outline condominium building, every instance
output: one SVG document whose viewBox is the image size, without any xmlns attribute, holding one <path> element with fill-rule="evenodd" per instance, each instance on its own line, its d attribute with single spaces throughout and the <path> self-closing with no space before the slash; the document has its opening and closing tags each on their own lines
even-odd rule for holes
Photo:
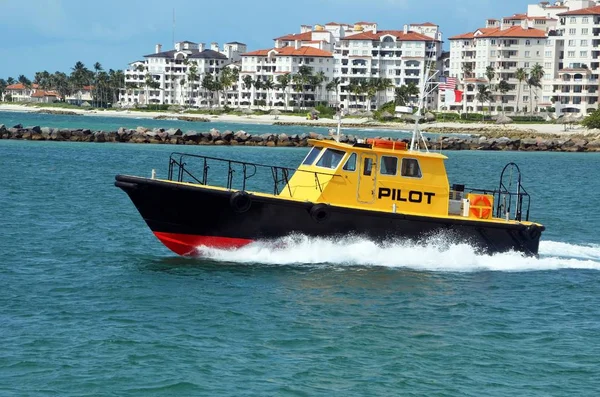
<svg viewBox="0 0 600 397">
<path fill-rule="evenodd" d="M 209 49 L 204 44 L 187 41 L 175 43 L 175 48 L 164 52 L 160 44 L 156 45 L 155 52 L 144 56 L 144 60 L 132 62 L 125 72 L 125 87 L 121 90 L 120 103 L 124 106 L 136 104 L 170 104 L 198 106 L 205 106 L 215 101 L 215 93 L 209 91 L 202 88 L 202 82 L 205 76 L 210 75 L 217 78 L 225 67 L 240 61 L 242 53 L 247 51 L 246 45 L 238 42 L 226 43 L 221 50 L 216 42 L 211 44 Z"/>
<path fill-rule="evenodd" d="M 450 37 L 450 76 L 458 78 L 460 88 L 465 94 L 461 103 L 440 104 L 440 108 L 463 111 L 481 111 L 491 105 L 494 112 L 502 108 L 508 111 L 528 111 L 554 107 L 556 111 L 586 113 L 598 107 L 598 76 L 600 51 L 595 49 L 600 43 L 600 7 L 595 0 L 566 0 L 553 3 L 545 2 L 528 5 L 527 13 L 517 14 L 499 19 L 487 19 L 485 26 L 474 31 Z M 527 79 L 518 79 L 516 70 L 523 69 L 528 75 L 537 63 L 543 68 L 544 75 L 537 87 L 527 85 Z M 480 103 L 477 94 L 481 85 L 488 85 L 492 90 L 492 100 L 485 104 Z M 509 84 L 509 91 L 503 94 L 497 90 L 498 83 L 503 80 Z M 488 66 L 494 70 L 494 77 L 490 80 L 487 71 Z"/>
<path fill-rule="evenodd" d="M 273 80 L 276 85 L 278 76 L 289 74 L 292 78 L 299 73 L 301 66 L 310 66 L 311 73 L 319 76 L 318 84 L 292 84 L 284 89 L 280 86 L 268 90 L 264 88 L 242 85 L 240 102 L 257 105 L 257 101 L 265 101 L 275 106 L 295 105 L 300 101 L 311 103 L 326 101 L 333 106 L 339 106 L 347 110 L 356 109 L 374 109 L 381 104 L 394 99 L 394 87 L 412 83 L 419 86 L 430 69 L 439 70 L 441 66 L 441 33 L 437 25 L 430 23 L 405 25 L 402 30 L 379 30 L 376 22 L 360 22 L 353 24 L 343 24 L 331 22 L 323 25 L 302 25 L 299 33 L 282 36 L 275 39 L 273 48 L 250 52 L 242 56 L 241 80 L 248 76 L 255 80 L 265 81 Z M 373 79 L 389 79 L 391 85 L 376 92 L 366 93 L 355 88 L 361 83 Z M 327 90 L 327 85 L 333 79 L 339 79 L 339 84 Z M 435 108 L 436 95 L 431 95 L 427 103 Z"/>
</svg>

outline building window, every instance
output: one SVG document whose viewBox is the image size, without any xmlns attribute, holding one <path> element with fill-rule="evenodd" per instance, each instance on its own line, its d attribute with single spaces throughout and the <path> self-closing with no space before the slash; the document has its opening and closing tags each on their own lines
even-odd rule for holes
<svg viewBox="0 0 600 397">
<path fill-rule="evenodd" d="M 530 67 L 530 63 L 528 62 L 524 62 L 523 64 L 524 68 L 528 68 Z"/>
<path fill-rule="evenodd" d="M 575 44 L 575 40 L 572 39 L 568 41 L 568 45 L 570 46 L 574 46 Z"/>
<path fill-rule="evenodd" d="M 569 34 L 571 35 L 575 35 L 576 33 L 576 29 L 574 28 L 570 28 L 569 30 Z"/>
<path fill-rule="evenodd" d="M 572 24 L 575 24 L 576 22 L 576 17 L 571 17 L 569 22 Z"/>
<path fill-rule="evenodd" d="M 589 18 L 587 17 L 583 17 L 582 19 L 582 23 L 585 24 L 587 24 L 589 22 Z"/>
<path fill-rule="evenodd" d="M 575 51 L 568 51 L 568 57 L 571 58 L 575 57 Z"/>
<path fill-rule="evenodd" d="M 584 47 L 588 46 L 588 41 L 584 39 L 585 40 L 581 40 L 580 42 L 580 46 Z"/>
<path fill-rule="evenodd" d="M 588 33 L 588 28 L 582 28 L 581 33 L 583 35 L 587 35 Z"/>
<path fill-rule="evenodd" d="M 495 50 L 491 50 L 491 51 L 490 55 L 493 56 L 497 55 L 496 54 L 496 51 Z"/>
<path fill-rule="evenodd" d="M 531 44 L 530 40 L 526 40 L 525 42 L 525 46 L 526 44 L 527 46 L 531 45 Z"/>
<path fill-rule="evenodd" d="M 492 45 L 495 45 L 496 44 L 496 40 L 494 39 L 492 39 L 491 42 Z"/>
<path fill-rule="evenodd" d="M 551 57 L 552 55 L 552 51 L 548 50 L 546 50 L 544 56 L 547 57 Z"/>
<path fill-rule="evenodd" d="M 587 57 L 587 51 L 580 51 L 580 57 L 585 58 Z"/>
<path fill-rule="evenodd" d="M 530 57 L 530 51 L 525 51 L 525 57 Z"/>
</svg>

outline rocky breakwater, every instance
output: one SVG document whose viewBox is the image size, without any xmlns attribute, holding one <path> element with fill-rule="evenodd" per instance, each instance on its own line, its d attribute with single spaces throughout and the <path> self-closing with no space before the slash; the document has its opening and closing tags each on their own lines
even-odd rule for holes
<svg viewBox="0 0 600 397">
<path fill-rule="evenodd" d="M 269 147 L 307 147 L 309 139 L 321 140 L 334 138 L 312 132 L 301 134 L 249 134 L 244 131 L 219 131 L 215 129 L 203 132 L 191 131 L 184 132 L 179 129 L 149 129 L 141 126 L 135 129 L 120 128 L 116 131 L 94 131 L 87 129 L 75 129 L 53 128 L 36 126 L 26 127 L 19 125 L 8 127 L 0 124 L 0 139 L 14 139 L 38 141 L 102 142 L 194 145 L 262 146 Z M 439 138 L 429 139 L 430 150 L 489 150 L 551 151 L 574 152 L 600 152 L 600 136 L 573 137 L 517 138 L 502 137 L 498 138 L 489 138 L 481 136 L 440 136 Z M 350 135 L 342 135 L 339 141 L 349 143 L 356 142 L 357 137 Z"/>
</svg>

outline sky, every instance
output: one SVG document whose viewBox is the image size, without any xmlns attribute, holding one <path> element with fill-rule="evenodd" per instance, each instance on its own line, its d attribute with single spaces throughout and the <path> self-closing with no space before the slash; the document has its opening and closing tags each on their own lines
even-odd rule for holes
<svg viewBox="0 0 600 397">
<path fill-rule="evenodd" d="M 300 1 L 270 0 L 100 0 L 0 0 L 0 38 L 0 78 L 17 77 L 22 73 L 32 79 L 35 72 L 44 70 L 69 72 L 76 61 L 81 61 L 90 68 L 99 61 L 105 69 L 125 69 L 129 63 L 154 52 L 155 44 L 161 43 L 164 50 L 173 48 L 173 9 L 175 9 L 175 41 L 217 42 L 221 45 L 226 42 L 237 41 L 247 43 L 249 51 L 273 47 L 273 38 L 286 34 L 299 32 L 299 25 L 333 22 L 353 23 L 359 21 L 377 22 L 380 29 L 401 29 L 405 23 L 433 22 L 439 25 L 444 39 L 483 27 L 487 18 L 498 18 L 526 11 L 527 4 L 536 0 L 426 0 L 304 0 Z M 443 48 L 449 48 L 446 39 Z"/>
</svg>

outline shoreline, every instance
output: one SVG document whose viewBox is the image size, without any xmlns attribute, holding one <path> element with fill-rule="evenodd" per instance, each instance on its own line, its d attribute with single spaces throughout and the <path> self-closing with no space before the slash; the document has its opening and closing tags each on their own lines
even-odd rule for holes
<svg viewBox="0 0 600 397">
<path fill-rule="evenodd" d="M 244 131 L 221 131 L 214 129 L 204 132 L 190 131 L 184 132 L 178 128 L 165 129 L 161 128 L 150 129 L 143 127 L 129 129 L 122 127 L 115 131 L 94 131 L 87 129 L 42 127 L 38 126 L 24 127 L 20 124 L 9 127 L 0 124 L 0 139 L 13 140 L 72 142 L 159 144 L 188 145 L 243 146 L 286 147 L 307 147 L 313 144 L 312 140 L 332 140 L 334 136 L 326 136 L 312 132 L 300 134 L 271 133 L 259 134 L 249 134 Z M 474 150 L 497 151 L 544 151 L 567 152 L 600 152 L 600 136 L 587 139 L 579 137 L 514 138 L 502 137 L 496 138 L 480 136 L 440 136 L 438 138 L 427 138 L 429 150 Z M 343 143 L 353 144 L 359 142 L 359 138 L 352 135 L 341 135 L 339 141 Z M 409 143 L 409 139 L 393 139 L 388 137 L 379 139 L 395 140 Z"/>
<path fill-rule="evenodd" d="M 229 114 L 221 115 L 195 114 L 155 111 L 104 110 L 100 111 L 95 110 L 39 107 L 16 104 L 0 104 L 0 111 L 34 113 L 73 115 L 78 115 L 90 117 L 110 117 L 134 119 L 167 119 L 191 121 L 197 121 L 200 126 L 202 122 L 216 122 L 263 125 L 328 127 L 333 128 L 337 127 L 337 123 L 331 119 L 307 120 L 303 116 L 289 115 L 281 115 L 276 118 L 272 115 L 233 115 Z M 457 133 L 495 136 L 499 137 L 504 136 L 529 137 L 534 138 L 540 136 L 568 137 L 577 136 L 600 136 L 600 130 L 589 130 L 580 125 L 576 125 L 566 131 L 563 124 L 520 124 L 500 125 L 483 123 L 435 122 L 421 124 L 421 131 L 431 133 Z M 407 131 L 413 130 L 414 125 L 409 123 L 388 123 L 373 121 L 366 118 L 347 118 L 341 120 L 343 128 Z"/>
</svg>

